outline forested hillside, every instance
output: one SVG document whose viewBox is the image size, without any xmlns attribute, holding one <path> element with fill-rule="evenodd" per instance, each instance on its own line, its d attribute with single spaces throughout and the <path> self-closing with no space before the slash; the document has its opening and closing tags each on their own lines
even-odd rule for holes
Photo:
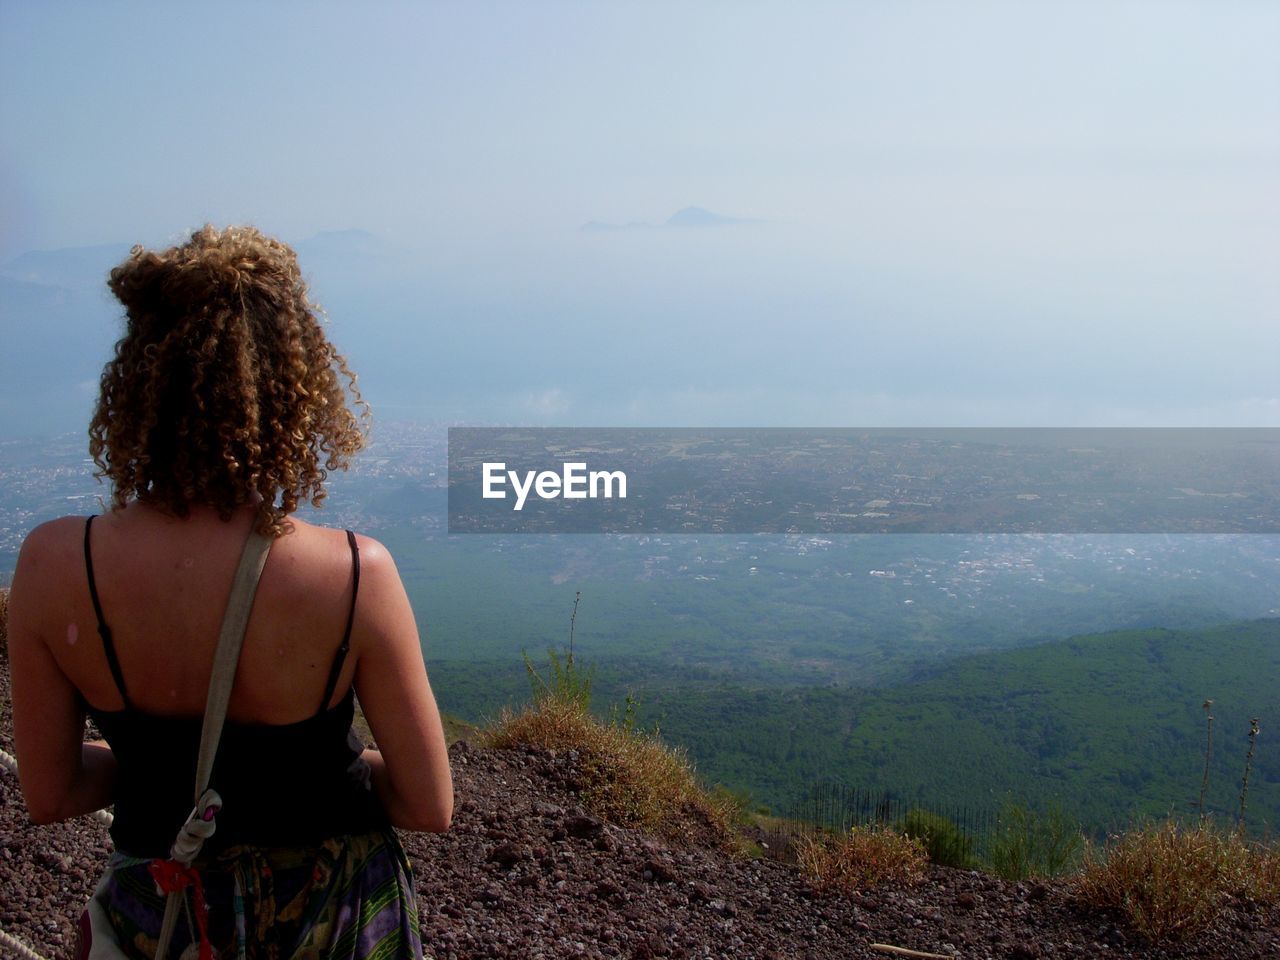
<svg viewBox="0 0 1280 960">
<path fill-rule="evenodd" d="M 640 723 L 660 726 L 666 739 L 686 746 L 702 774 L 782 811 L 792 809 L 811 786 L 829 780 L 934 804 L 996 810 L 1008 797 L 1041 809 L 1056 803 L 1095 832 L 1122 825 L 1137 816 L 1195 812 L 1204 770 L 1206 699 L 1212 699 L 1214 747 L 1205 807 L 1228 818 L 1237 813 L 1251 717 L 1258 717 L 1261 728 L 1248 795 L 1247 820 L 1251 830 L 1280 824 L 1280 749 L 1272 746 L 1280 732 L 1280 620 L 1266 619 L 1191 630 L 1148 629 L 1082 636 L 1028 648 L 956 659 L 927 676 L 880 689 L 832 688 L 749 689 L 692 673 L 659 673 L 649 664 L 609 661 L 598 666 L 595 707 L 602 712 L 632 691 L 641 699 Z M 445 662 L 432 667 L 443 699 L 452 709 L 478 717 L 496 712 L 495 700 L 528 692 L 519 663 L 499 670 Z"/>
</svg>

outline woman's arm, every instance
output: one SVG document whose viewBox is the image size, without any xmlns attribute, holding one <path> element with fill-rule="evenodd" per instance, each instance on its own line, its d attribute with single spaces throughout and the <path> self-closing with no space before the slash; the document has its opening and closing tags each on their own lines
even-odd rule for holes
<svg viewBox="0 0 1280 960">
<path fill-rule="evenodd" d="M 452 818 L 453 788 L 442 724 L 426 673 L 414 615 L 390 554 L 377 541 L 360 537 L 361 577 L 352 647 L 357 654 L 355 684 L 359 701 L 379 749 L 366 751 L 363 758 L 370 764 L 373 785 L 393 824 L 406 829 L 438 832 L 447 829 Z"/>
<path fill-rule="evenodd" d="M 21 786 L 31 819 L 37 823 L 54 822 L 103 808 L 112 802 L 116 764 L 110 748 L 103 742 L 84 743 L 84 712 L 78 692 L 60 669 L 47 643 L 55 628 L 47 611 L 55 607 L 53 585 L 66 581 L 66 545 L 56 522 L 36 528 L 27 538 L 20 553 L 9 598 L 8 629 L 15 741 Z M 57 636 L 74 636 L 74 623 L 58 623 Z"/>
</svg>

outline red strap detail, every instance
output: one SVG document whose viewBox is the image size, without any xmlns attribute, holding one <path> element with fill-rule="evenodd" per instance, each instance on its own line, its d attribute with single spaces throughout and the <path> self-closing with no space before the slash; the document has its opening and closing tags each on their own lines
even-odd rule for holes
<svg viewBox="0 0 1280 960">
<path fill-rule="evenodd" d="M 198 871 L 191 867 L 170 859 L 168 860 L 153 860 L 149 865 L 149 871 L 158 888 L 166 894 L 180 893 L 190 887 L 193 891 L 195 914 L 200 940 L 199 960 L 214 960 L 213 948 L 208 938 L 207 925 L 207 907 L 204 896 L 202 880 Z"/>
</svg>

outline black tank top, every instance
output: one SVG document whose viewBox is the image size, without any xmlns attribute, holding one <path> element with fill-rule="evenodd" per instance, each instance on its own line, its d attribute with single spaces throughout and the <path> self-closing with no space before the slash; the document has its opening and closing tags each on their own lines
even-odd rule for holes
<svg viewBox="0 0 1280 960">
<path fill-rule="evenodd" d="M 328 708 L 348 650 L 359 583 L 359 554 L 353 532 L 346 531 L 352 557 L 353 593 L 345 631 L 336 651 L 318 712 L 308 719 L 284 726 L 225 722 L 209 785 L 223 798 L 215 833 L 205 844 L 203 856 L 208 857 L 238 843 L 270 847 L 315 845 L 329 837 L 366 832 L 388 826 L 386 815 L 373 792 L 347 771 L 360 752 L 349 737 L 355 707 L 352 688 L 333 709 Z M 117 850 L 138 857 L 167 857 L 174 837 L 190 811 L 203 717 L 165 717 L 145 713 L 133 708 L 96 588 L 90 546 L 91 516 L 85 525 L 84 548 L 88 584 L 108 665 L 125 707 L 117 711 L 85 707 L 112 749 L 117 765 L 112 836 Z"/>
</svg>

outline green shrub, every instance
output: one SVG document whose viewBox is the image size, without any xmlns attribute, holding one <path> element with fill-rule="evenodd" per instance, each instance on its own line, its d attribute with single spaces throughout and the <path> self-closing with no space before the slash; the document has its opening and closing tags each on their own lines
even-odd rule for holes
<svg viewBox="0 0 1280 960">
<path fill-rule="evenodd" d="M 584 670 L 576 661 L 572 653 L 563 657 L 553 649 L 548 649 L 549 667 L 545 678 L 526 653 L 522 654 L 529 679 L 535 704 L 540 704 L 547 701 L 573 707 L 585 712 L 590 706 L 595 667 Z"/>
<path fill-rule="evenodd" d="M 1007 801 L 999 816 L 996 829 L 987 845 L 986 863 L 993 872 L 1007 880 L 1023 880 L 1032 877 L 1053 877 L 1076 865 L 1083 848 L 1083 837 L 1078 825 L 1055 806 L 1042 815 L 1036 815 L 1023 806 Z"/>
<path fill-rule="evenodd" d="M 956 867 L 972 866 L 973 859 L 972 855 L 973 841 L 949 818 L 918 808 L 913 808 L 906 813 L 898 826 L 899 830 L 908 837 L 919 840 L 931 861 L 938 864 Z"/>
</svg>

